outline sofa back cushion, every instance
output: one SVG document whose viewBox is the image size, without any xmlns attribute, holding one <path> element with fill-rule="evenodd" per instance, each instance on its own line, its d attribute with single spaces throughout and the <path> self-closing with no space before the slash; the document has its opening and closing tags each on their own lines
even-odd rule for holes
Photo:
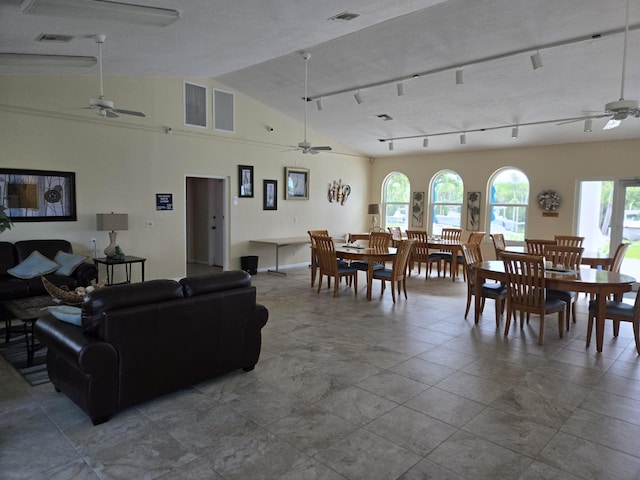
<svg viewBox="0 0 640 480">
<path fill-rule="evenodd" d="M 9 242 L 0 242 L 0 277 L 3 277 L 7 275 L 7 270 L 15 266 L 19 263 L 17 260 L 14 245 Z"/>
<path fill-rule="evenodd" d="M 59 250 L 68 253 L 73 253 L 71 244 L 66 240 L 56 239 L 50 240 L 42 239 L 40 240 L 26 240 L 15 242 L 15 248 L 17 255 L 17 263 L 24 261 L 32 252 L 36 250 L 49 259 L 54 259 Z"/>
<path fill-rule="evenodd" d="M 82 306 L 82 325 L 86 333 L 105 339 L 105 330 L 104 320 L 108 312 L 139 306 L 150 306 L 172 300 L 184 298 L 182 286 L 173 280 L 163 279 L 158 279 L 140 283 L 111 286 L 96 290 L 84 298 Z"/>
<path fill-rule="evenodd" d="M 195 275 L 181 279 L 179 283 L 183 286 L 184 292 L 184 296 L 188 298 L 210 293 L 214 293 L 220 291 L 251 286 L 251 277 L 247 272 L 238 270 L 228 271 L 212 274 Z"/>
</svg>

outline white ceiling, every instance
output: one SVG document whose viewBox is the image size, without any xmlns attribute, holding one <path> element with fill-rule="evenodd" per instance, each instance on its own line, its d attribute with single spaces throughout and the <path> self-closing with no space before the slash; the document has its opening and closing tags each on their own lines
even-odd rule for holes
<svg viewBox="0 0 640 480">
<path fill-rule="evenodd" d="M 211 77 L 302 122 L 304 117 L 304 62 L 300 52 L 311 52 L 309 64 L 309 97 L 346 90 L 444 68 L 442 72 L 406 80 L 404 97 L 397 97 L 395 83 L 360 90 L 365 102 L 358 106 L 351 92 L 324 98 L 323 112 L 310 103 L 308 113 L 309 127 L 369 157 L 424 152 L 421 138 L 394 141 L 394 152 L 377 139 L 432 134 L 427 152 L 469 150 L 640 137 L 640 118 L 628 118 L 618 129 L 601 131 L 606 119 L 595 119 L 593 133 L 583 133 L 583 122 L 520 127 L 518 140 L 511 139 L 511 127 L 475 133 L 471 130 L 575 117 L 603 111 L 605 103 L 619 99 L 624 35 L 618 34 L 540 50 L 544 67 L 533 71 L 529 57 L 539 46 L 623 28 L 626 0 L 417 0 L 390 1 L 376 0 L 232 0 L 213 2 L 209 0 L 127 0 L 131 3 L 178 9 L 182 18 L 167 27 L 139 26 L 123 23 L 22 14 L 19 0 L 0 0 L 0 52 L 78 55 L 96 55 L 96 44 L 87 36 L 105 33 L 104 64 L 105 76 L 168 76 L 188 78 Z M 625 98 L 640 100 L 640 29 L 629 31 Z M 0 75 L 97 75 L 97 68 L 0 67 Z M 68 44 L 44 44 L 33 41 L 40 33 L 69 34 L 77 37 Z M 640 0 L 631 0 L 630 25 L 640 24 Z M 361 15 L 350 22 L 328 19 L 345 11 Z M 473 64 L 477 60 L 516 51 L 523 53 L 488 62 Z M 468 130 L 466 145 L 460 145 L 458 134 L 437 136 L 438 133 Z M 455 69 L 464 66 L 464 85 L 455 85 Z M 291 133 L 291 145 L 302 141 L 302 131 Z M 389 114 L 394 120 L 382 121 L 376 116 Z"/>
</svg>

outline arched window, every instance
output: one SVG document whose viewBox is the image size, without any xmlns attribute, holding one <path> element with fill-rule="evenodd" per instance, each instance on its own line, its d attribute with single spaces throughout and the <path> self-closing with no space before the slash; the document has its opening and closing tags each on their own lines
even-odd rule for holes
<svg viewBox="0 0 640 480">
<path fill-rule="evenodd" d="M 383 184 L 383 204 L 381 210 L 385 220 L 380 222 L 384 228 L 389 227 L 400 227 L 403 232 L 408 228 L 410 212 L 409 208 L 410 194 L 410 183 L 408 177 L 402 173 L 398 172 L 393 172 L 388 175 Z"/>
<path fill-rule="evenodd" d="M 449 170 L 444 170 L 437 174 L 433 179 L 431 183 L 431 229 L 431 234 L 440 235 L 442 232 L 442 228 L 448 228 L 452 227 L 457 228 L 461 228 L 461 216 L 463 201 L 464 184 L 461 178 L 455 171 Z"/>
<path fill-rule="evenodd" d="M 489 197 L 490 233 L 503 233 L 506 240 L 523 242 L 525 237 L 527 212 L 529 197 L 529 180 L 523 172 L 514 168 L 505 168 L 496 172 L 490 180 L 489 187 Z"/>
</svg>

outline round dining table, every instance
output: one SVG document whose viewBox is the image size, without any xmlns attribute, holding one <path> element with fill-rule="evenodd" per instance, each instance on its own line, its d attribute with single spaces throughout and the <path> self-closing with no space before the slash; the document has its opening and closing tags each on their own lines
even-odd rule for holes
<svg viewBox="0 0 640 480">
<path fill-rule="evenodd" d="M 621 301 L 623 294 L 631 290 L 632 284 L 637 280 L 629 275 L 604 270 L 582 267 L 577 272 L 556 272 L 549 270 L 545 270 L 545 280 L 546 288 L 558 290 L 580 292 L 594 294 L 597 303 L 596 326 L 596 348 L 598 352 L 602 352 L 604 332 L 604 322 L 606 318 L 606 301 L 609 295 L 613 295 L 617 301 Z M 481 291 L 482 285 L 487 278 L 506 283 L 507 279 L 503 262 L 496 260 L 479 262 L 473 265 L 475 280 L 475 301 L 474 310 L 475 322 L 478 322 L 480 313 Z"/>
</svg>

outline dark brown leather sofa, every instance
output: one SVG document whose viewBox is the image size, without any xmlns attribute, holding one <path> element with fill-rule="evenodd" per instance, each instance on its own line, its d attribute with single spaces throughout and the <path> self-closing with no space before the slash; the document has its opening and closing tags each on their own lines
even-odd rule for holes
<svg viewBox="0 0 640 480">
<path fill-rule="evenodd" d="M 44 240 L 24 240 L 13 243 L 7 242 L 0 242 L 0 300 L 6 300 L 47 294 L 42 282 L 39 276 L 29 279 L 21 279 L 10 275 L 7 271 L 24 261 L 32 252 L 36 250 L 49 259 L 53 259 L 60 250 L 66 253 L 73 253 L 71 243 L 65 240 L 58 239 Z M 79 286 L 89 286 L 92 280 L 97 279 L 97 269 L 94 264 L 85 262 L 80 265 L 68 276 L 64 275 L 48 274 L 44 276 L 56 286 L 68 286 L 71 291 Z"/>
<path fill-rule="evenodd" d="M 172 280 L 152 280 L 148 282 L 108 287 L 94 291 L 82 303 L 82 327 L 62 322 L 47 314 L 35 323 L 35 336 L 48 347 L 47 358 L 48 374 L 55 388 L 68 396 L 88 414 L 94 424 L 105 422 L 115 413 L 125 408 L 237 369 L 252 370 L 258 361 L 261 347 L 261 330 L 268 320 L 268 310 L 256 302 L 256 290 L 251 284 L 251 276 L 244 271 L 229 271 L 220 273 L 188 277 L 177 282 Z"/>
</svg>

